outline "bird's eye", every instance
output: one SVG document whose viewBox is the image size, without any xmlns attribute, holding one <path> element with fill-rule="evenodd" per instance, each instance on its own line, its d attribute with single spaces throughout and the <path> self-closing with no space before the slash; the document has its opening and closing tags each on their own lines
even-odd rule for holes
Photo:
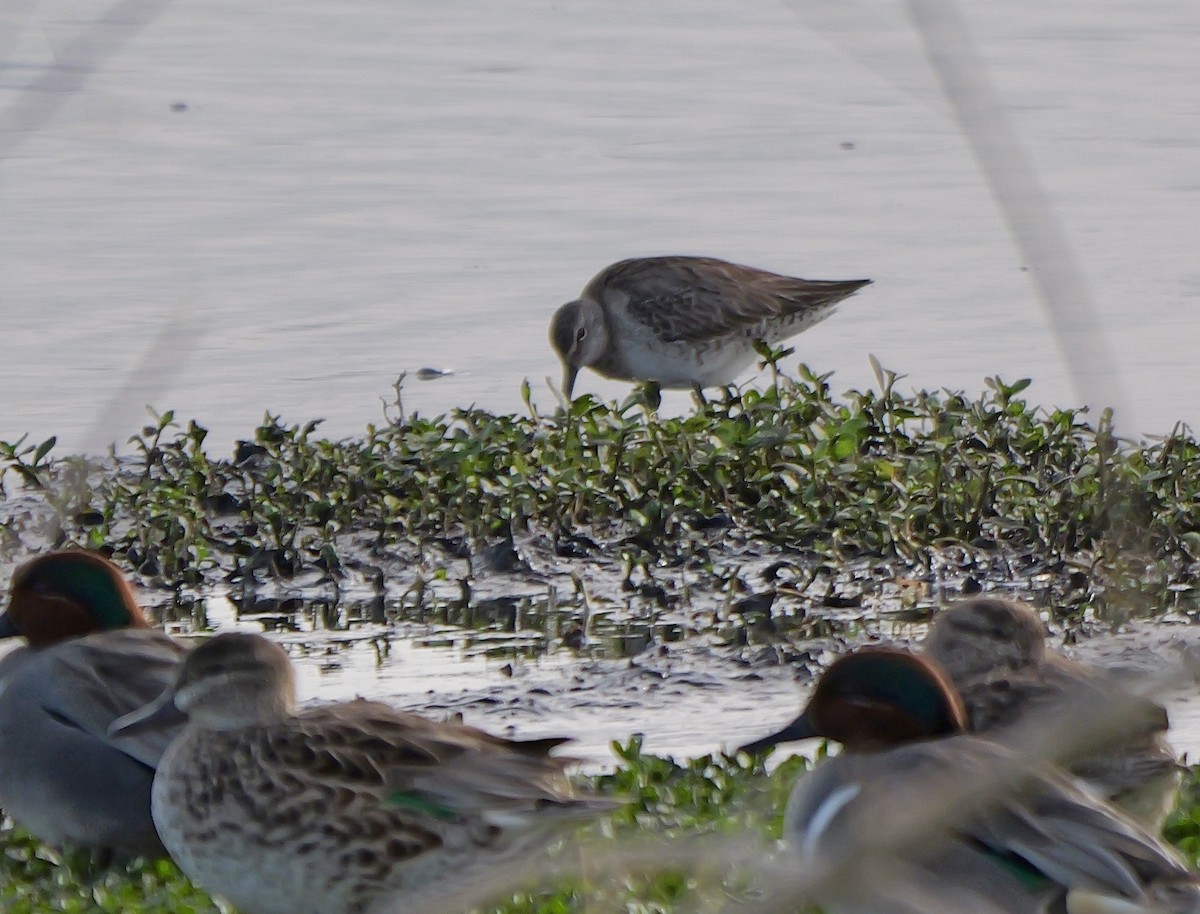
<svg viewBox="0 0 1200 914">
<path fill-rule="evenodd" d="M 576 343 L 580 343 L 585 339 L 587 335 L 587 331 L 586 327 L 579 327 L 576 333 Z"/>
</svg>

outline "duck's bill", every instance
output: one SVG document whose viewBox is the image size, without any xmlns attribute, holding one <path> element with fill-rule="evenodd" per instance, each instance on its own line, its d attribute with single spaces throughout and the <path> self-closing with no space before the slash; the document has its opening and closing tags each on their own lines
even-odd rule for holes
<svg viewBox="0 0 1200 914">
<path fill-rule="evenodd" d="M 110 738 L 132 735 L 179 726 L 186 722 L 186 715 L 178 709 L 174 702 L 174 689 L 169 689 L 149 704 L 117 719 L 109 726 L 108 733 Z"/>
<path fill-rule="evenodd" d="M 563 393 L 568 403 L 573 399 L 573 389 L 579 369 L 576 367 L 568 364 L 564 364 L 562 388 Z"/>
<path fill-rule="evenodd" d="M 761 753 L 767 749 L 782 743 L 814 738 L 819 735 L 814 729 L 806 714 L 802 715 L 779 731 L 739 747 L 738 751 L 753 754 Z"/>
</svg>

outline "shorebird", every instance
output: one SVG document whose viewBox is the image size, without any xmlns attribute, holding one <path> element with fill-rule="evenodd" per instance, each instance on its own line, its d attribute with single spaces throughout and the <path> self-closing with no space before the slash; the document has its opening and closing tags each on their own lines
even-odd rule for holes
<svg viewBox="0 0 1200 914">
<path fill-rule="evenodd" d="M 831 914 L 932 914 L 967 911 L 994 914 L 1033 914 L 1050 911 L 1141 914 L 1200 911 L 1200 890 L 1196 877 L 1176 853 L 1112 805 L 1095 798 L 1064 773 L 1048 764 L 1026 761 L 999 744 L 965 732 L 965 711 L 948 678 L 926 658 L 891 648 L 865 648 L 840 658 L 822 675 L 802 716 L 782 731 L 755 744 L 760 747 L 784 741 L 820 737 L 842 743 L 842 754 L 822 761 L 798 781 L 787 804 L 783 835 L 792 853 L 787 870 L 806 897 Z"/>
<path fill-rule="evenodd" d="M 29 642 L 0 659 L 0 807 L 40 839 L 54 846 L 92 849 L 102 860 L 117 854 L 161 856 L 166 854 L 151 819 L 150 796 L 155 766 L 176 731 L 168 730 L 139 737 L 109 738 L 108 727 L 119 717 L 141 707 L 174 681 L 185 648 L 148 624 L 119 568 L 98 554 L 70 550 L 45 554 L 21 566 L 12 577 L 8 607 L 0 619 L 0 637 L 24 636 Z"/>
<path fill-rule="evenodd" d="M 1129 702 L 1132 697 L 1113 676 L 1046 649 L 1044 625 L 1027 604 L 999 598 L 979 597 L 961 601 L 937 614 L 921 647 L 950 677 L 965 703 L 971 729 L 1003 744 L 1014 726 L 1029 714 L 1068 695 L 1085 695 L 1100 703 L 1112 695 Z M 1179 764 L 1166 738 L 1169 723 L 1164 707 L 1148 699 L 1140 699 L 1140 712 L 1115 735 L 1080 757 L 1069 759 L 1068 768 L 1101 795 L 1120 806 L 1152 830 L 1158 831 L 1173 805 L 1180 778 Z"/>
<path fill-rule="evenodd" d="M 755 340 L 774 345 L 829 317 L 837 303 L 871 282 L 867 280 L 826 281 L 798 279 L 707 257 L 667 256 L 625 260 L 606 267 L 588 283 L 579 298 L 558 308 L 550 324 L 550 339 L 564 366 L 562 390 L 569 400 L 579 369 L 589 367 L 607 378 L 654 382 L 665 388 L 726 386 L 756 360 Z"/>
<path fill-rule="evenodd" d="M 243 914 L 359 914 L 387 910 L 433 910 L 458 903 L 480 880 L 520 880 L 522 861 L 552 838 L 562 826 L 613 807 L 611 800 L 576 795 L 563 771 L 571 761 L 547 754 L 564 739 L 512 741 L 457 723 L 439 723 L 374 702 L 359 700 L 296 711 L 292 666 L 282 647 L 255 634 L 233 633 L 212 637 L 189 654 L 177 680 L 156 702 L 114 724 L 113 733 L 135 733 L 186 714 L 187 726 L 164 755 L 154 783 L 152 810 L 163 841 L 182 870 L 202 887 L 231 901 Z"/>
</svg>

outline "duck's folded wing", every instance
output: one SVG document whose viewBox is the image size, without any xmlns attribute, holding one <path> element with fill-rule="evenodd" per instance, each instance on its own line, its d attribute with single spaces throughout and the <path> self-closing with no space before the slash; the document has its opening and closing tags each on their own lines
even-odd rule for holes
<svg viewBox="0 0 1200 914">
<path fill-rule="evenodd" d="M 564 771 L 572 760 L 550 756 L 549 751 L 564 740 L 510 741 L 461 724 L 435 722 L 373 702 L 359 701 L 302 713 L 295 723 L 308 751 L 313 751 L 323 776 L 338 780 L 350 780 L 382 791 L 390 804 L 437 819 L 476 817 L 501 827 L 531 819 L 582 818 L 612 807 L 612 801 L 576 795 Z"/>
<path fill-rule="evenodd" d="M 1070 764 L 1075 773 L 1082 773 L 1077 763 L 1095 751 L 1109 756 L 1120 747 L 1149 750 L 1140 754 L 1160 754 L 1164 765 L 1171 765 L 1171 752 L 1162 739 L 1169 725 L 1165 709 L 1152 699 L 1133 694 L 1109 677 L 1061 657 L 1036 670 L 1001 671 L 968 681 L 962 687 L 973 731 L 985 733 L 988 738 L 1019 749 L 1031 737 L 1038 742 L 1038 732 L 1025 726 L 1032 715 L 1039 714 L 1050 720 L 1074 707 L 1114 708 L 1113 720 L 1119 720 L 1119 727 L 1108 728 L 1097 726 L 1092 740 L 1071 743 L 1069 754 L 1057 761 Z M 1152 747 L 1156 744 L 1161 745 L 1161 753 Z"/>
<path fill-rule="evenodd" d="M 1143 898 L 1142 886 L 1158 880 L 1190 879 L 1189 873 L 1175 853 L 1116 808 L 1093 797 L 1056 768 L 1024 762 L 1016 753 L 987 740 L 965 736 L 906 746 L 889 752 L 886 775 L 857 768 L 869 764 L 870 756 L 846 756 L 828 770 L 837 773 L 842 785 L 856 785 L 854 800 L 825 828 L 831 835 L 842 829 L 857 834 L 856 843 L 880 844 L 880 851 L 907 853 L 912 835 L 941 833 L 950 841 L 962 841 L 1014 863 L 1021 861 L 1068 889 L 1083 888 L 1130 898 Z M 831 807 L 829 798 L 839 794 L 831 787 L 809 792 L 802 781 L 788 808 L 795 832 L 810 833 Z M 877 811 L 887 808 L 888 816 L 880 821 Z"/>
<path fill-rule="evenodd" d="M 45 712 L 64 723 L 110 743 L 150 767 L 155 767 L 178 730 L 168 729 L 112 738 L 108 736 L 109 726 L 118 718 L 150 703 L 174 682 L 186 648 L 159 631 L 129 629 L 87 636 L 40 651 L 20 669 L 19 674 L 39 681 L 37 700 Z"/>
<path fill-rule="evenodd" d="M 1068 889 L 1084 889 L 1134 899 L 1144 898 L 1144 886 L 1158 882 L 1166 883 L 1190 880 L 1187 869 L 1169 848 L 1115 808 L 1093 798 L 1067 777 L 1046 772 L 1030 776 L 982 807 L 961 825 L 963 834 L 1001 855 L 1020 858 Z"/>
<path fill-rule="evenodd" d="M 1139 790 L 1164 779 L 1178 776 L 1183 769 L 1168 745 L 1160 742 L 1124 747 L 1119 751 L 1101 753 L 1074 761 L 1070 768 L 1074 775 L 1098 786 L 1110 797 Z"/>
<path fill-rule="evenodd" d="M 1169 728 L 1169 720 L 1165 707 L 1153 699 L 1137 693 L 1138 680 L 1121 681 L 1113 672 L 1087 666 L 1058 655 L 1049 655 L 1041 673 L 1048 684 L 1056 690 L 1059 700 L 1076 701 L 1087 700 L 1104 702 L 1101 707 L 1116 703 L 1121 710 L 1122 722 L 1119 740 L 1112 739 L 1110 734 L 1102 734 L 1102 742 L 1107 744 L 1133 741 L 1139 738 L 1151 738 L 1166 734 Z M 1156 683 L 1148 680 L 1139 684 L 1151 689 Z"/>
<path fill-rule="evenodd" d="M 550 750 L 565 741 L 560 739 L 524 741 L 507 740 L 461 725 L 434 725 L 413 738 L 441 760 L 436 767 L 419 771 L 407 778 L 400 772 L 393 772 L 393 786 L 430 798 L 460 814 L 474 816 L 501 827 L 526 827 L 535 820 L 546 822 L 588 818 L 616 806 L 612 800 L 577 794 L 565 772 L 574 759 L 549 755 Z"/>
</svg>

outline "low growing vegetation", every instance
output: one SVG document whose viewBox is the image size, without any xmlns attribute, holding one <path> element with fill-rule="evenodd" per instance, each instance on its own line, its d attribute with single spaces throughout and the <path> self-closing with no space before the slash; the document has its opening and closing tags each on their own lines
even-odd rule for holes
<svg viewBox="0 0 1200 914">
<path fill-rule="evenodd" d="M 160 586 L 185 592 L 226 580 L 252 590 L 260 579 L 315 574 L 335 583 L 380 582 L 379 556 L 414 556 L 435 545 L 452 554 L 475 554 L 533 535 L 547 541 L 563 565 L 598 555 L 646 570 L 683 565 L 712 571 L 730 544 L 752 542 L 773 551 L 802 577 L 858 564 L 863 574 L 882 563 L 909 577 L 933 574 L 949 550 L 962 574 L 1017 580 L 1041 573 L 1055 577 L 1056 605 L 1065 614 L 1157 613 L 1193 599 L 1200 554 L 1200 445 L 1184 426 L 1162 438 L 1135 442 L 1116 438 L 1109 414 L 1090 417 L 1080 410 L 1042 410 L 1019 397 L 1029 382 L 992 379 L 978 400 L 953 392 L 900 393 L 896 375 L 879 369 L 879 389 L 835 394 L 829 378 L 801 366 L 795 379 L 778 373 L 768 389 L 727 389 L 684 416 L 658 415 L 643 390 L 619 405 L 582 397 L 555 415 L 496 415 L 471 408 L 431 419 L 404 413 L 399 393 L 384 425 L 369 427 L 361 438 L 333 441 L 319 437 L 319 420 L 289 427 L 272 415 L 226 458 L 205 450 L 206 429 L 165 412 L 131 439 L 133 456 L 102 459 L 53 456 L 54 441 L 0 443 L 0 554 L 13 562 L 47 545 L 75 544 L 103 550 Z"/>
</svg>

